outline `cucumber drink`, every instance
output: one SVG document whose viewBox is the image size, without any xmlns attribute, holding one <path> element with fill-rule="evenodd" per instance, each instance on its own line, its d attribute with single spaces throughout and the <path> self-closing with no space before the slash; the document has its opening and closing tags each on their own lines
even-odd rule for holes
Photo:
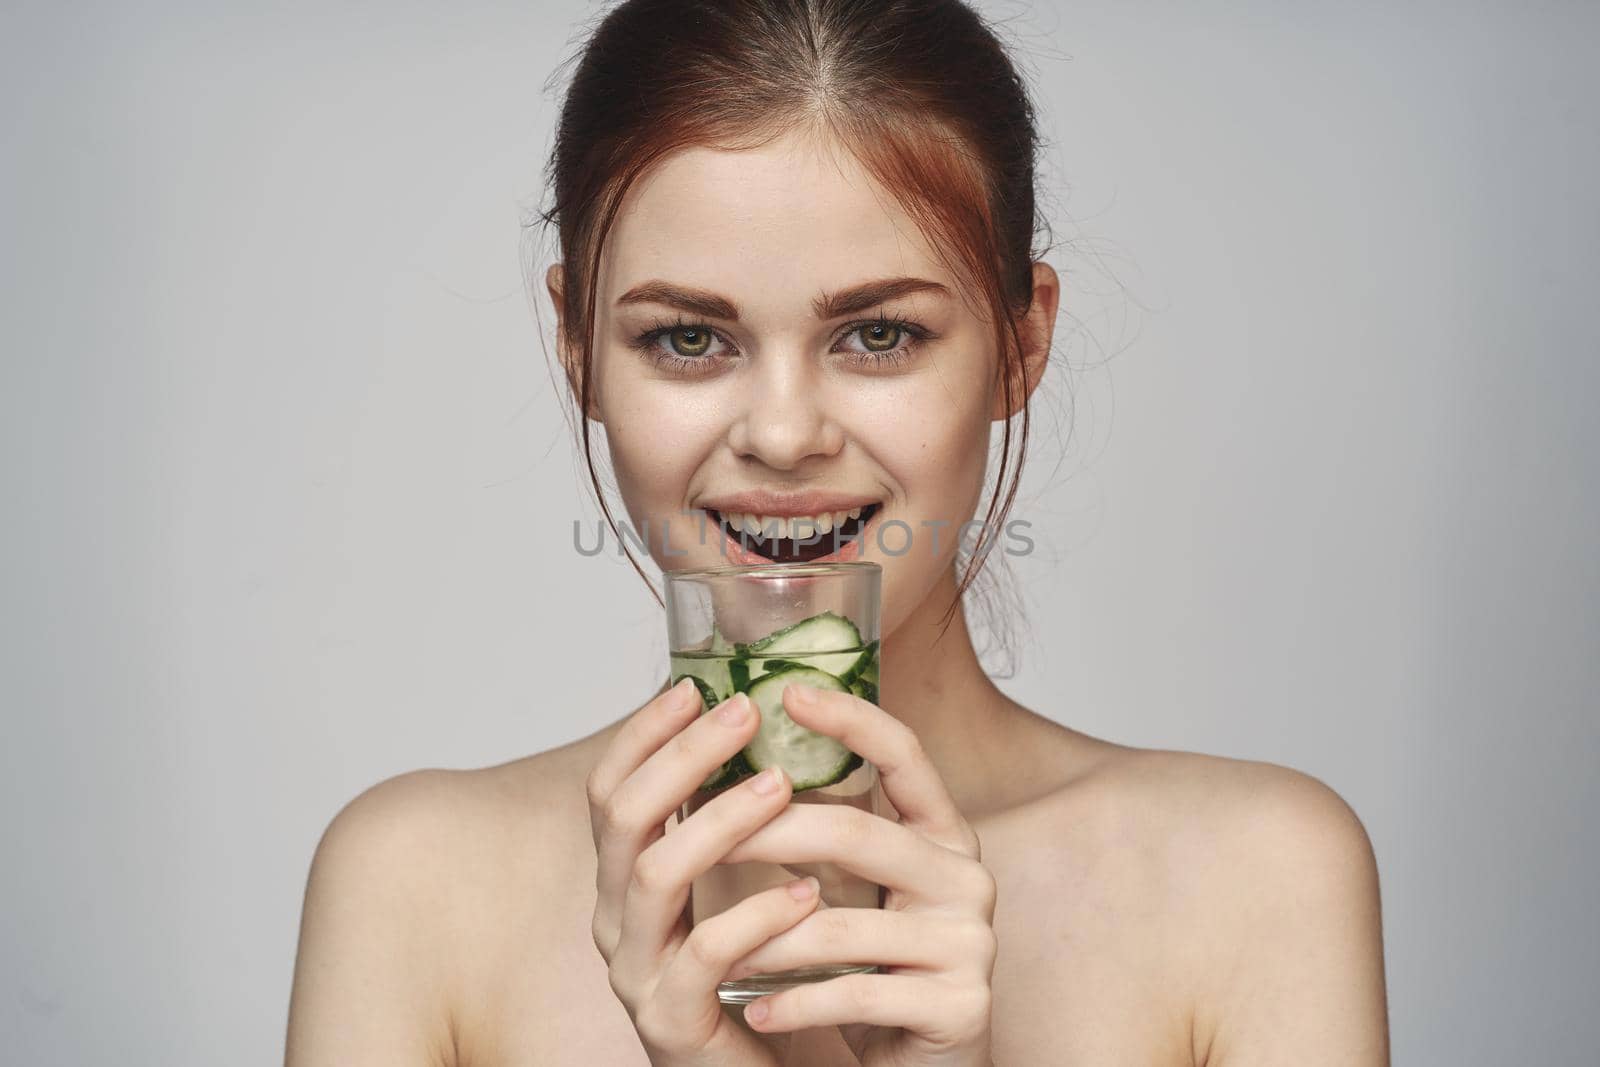
<svg viewBox="0 0 1600 1067">
<path fill-rule="evenodd" d="M 710 647 L 703 651 L 683 651 L 671 655 L 672 684 L 691 676 L 707 710 L 739 692 L 746 693 L 761 714 L 761 724 L 754 739 L 700 787 L 716 792 L 775 764 L 783 766 L 795 793 L 840 784 L 864 762 L 837 740 L 795 725 L 782 707 L 782 687 L 792 682 L 827 690 L 848 691 L 877 703 L 877 641 L 865 642 L 851 620 L 831 612 L 822 612 L 750 644 L 734 644 L 715 632 Z"/>
<path fill-rule="evenodd" d="M 736 693 L 745 693 L 761 717 L 756 732 L 747 745 L 709 776 L 678 812 L 680 822 L 723 791 L 774 765 L 782 767 L 792 783 L 791 803 L 841 804 L 878 815 L 881 796 L 876 768 L 837 739 L 802 727 L 787 715 L 781 696 L 790 683 L 855 694 L 874 704 L 878 703 L 879 647 L 876 624 L 879 567 L 869 562 L 718 569 L 700 572 L 668 572 L 669 613 L 697 618 L 691 625 L 673 625 L 674 639 L 685 629 L 703 634 L 709 616 L 710 635 L 670 648 L 671 683 L 692 677 L 706 713 Z M 721 913 L 752 894 L 809 874 L 818 877 L 821 907 L 880 908 L 883 888 L 834 863 L 718 863 L 693 882 L 688 909 L 691 924 Z M 722 982 L 718 994 L 723 1003 L 742 1003 L 781 989 L 842 974 L 874 972 L 877 966 L 866 960 L 842 960 L 837 964 Z M 673 585 L 679 575 L 710 578 L 697 589 L 717 589 L 693 607 L 684 607 L 695 595 Z M 865 607 L 854 598 L 868 588 Z M 848 589 L 847 595 L 828 595 L 828 589 Z"/>
</svg>

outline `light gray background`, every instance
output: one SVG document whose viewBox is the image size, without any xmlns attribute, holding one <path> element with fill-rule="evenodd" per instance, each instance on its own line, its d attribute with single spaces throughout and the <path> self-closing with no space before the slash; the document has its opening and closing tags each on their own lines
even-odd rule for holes
<svg viewBox="0 0 1600 1067">
<path fill-rule="evenodd" d="M 379 779 L 417 767 L 493 764 L 573 739 L 622 713 L 655 682 L 664 652 L 658 610 L 625 564 L 573 555 L 571 520 L 591 520 L 519 270 L 519 208 L 536 200 L 557 99 L 542 88 L 591 6 L 522 4 L 9 5 L 0 21 L 0 296 L 4 344 L 0 798 L 6 807 L 0 887 L 0 1047 L 15 1064 L 267 1064 L 279 1059 L 304 876 L 321 829 L 344 802 Z M 1033 521 L 1041 552 L 1013 562 L 1032 620 L 1011 693 L 1064 723 L 1127 743 L 1263 758 L 1308 770 L 1340 790 L 1367 822 L 1381 865 L 1396 1063 L 1593 1064 L 1600 1044 L 1597 667 L 1597 207 L 1595 6 L 1491 4 L 1089 3 L 1004 6 L 1052 139 L 1040 188 L 1066 247 L 1067 317 L 1027 492 L 1014 515 Z"/>
</svg>

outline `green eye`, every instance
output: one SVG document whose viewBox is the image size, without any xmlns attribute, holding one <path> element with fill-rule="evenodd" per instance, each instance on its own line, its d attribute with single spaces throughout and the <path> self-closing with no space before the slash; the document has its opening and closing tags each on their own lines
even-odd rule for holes
<svg viewBox="0 0 1600 1067">
<path fill-rule="evenodd" d="M 674 351 L 681 356 L 692 357 L 703 356 L 709 348 L 711 341 L 711 335 L 708 331 L 693 327 L 681 327 L 673 329 L 668 335 L 669 341 Z M 680 338 L 684 343 L 680 344 Z"/>
<path fill-rule="evenodd" d="M 887 323 L 873 323 L 859 328 L 859 332 L 869 352 L 882 352 L 892 350 L 900 339 L 901 329 L 898 325 Z"/>
</svg>

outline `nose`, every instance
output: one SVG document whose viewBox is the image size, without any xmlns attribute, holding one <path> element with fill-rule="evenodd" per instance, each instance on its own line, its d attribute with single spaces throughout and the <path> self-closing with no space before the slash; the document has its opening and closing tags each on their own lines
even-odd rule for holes
<svg viewBox="0 0 1600 1067">
<path fill-rule="evenodd" d="M 757 460 L 774 470 L 794 470 L 810 458 L 836 455 L 844 445 L 843 429 L 829 416 L 821 385 L 809 360 L 798 354 L 776 353 L 756 360 L 750 368 L 749 387 L 744 393 L 743 409 L 729 427 L 728 443 L 738 457 Z"/>
</svg>

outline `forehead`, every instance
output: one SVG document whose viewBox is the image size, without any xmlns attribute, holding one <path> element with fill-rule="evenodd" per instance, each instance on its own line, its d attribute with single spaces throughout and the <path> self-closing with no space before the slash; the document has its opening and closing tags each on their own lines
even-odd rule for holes
<svg viewBox="0 0 1600 1067">
<path fill-rule="evenodd" d="M 819 293 L 873 278 L 914 274 L 958 288 L 914 223 L 885 188 L 878 184 L 842 146 L 807 135 L 792 134 L 759 148 L 736 151 L 699 147 L 685 148 L 667 158 L 632 187 L 608 239 L 602 266 L 600 301 L 605 305 L 639 281 L 659 279 L 724 292 L 755 315 L 810 315 L 810 300 Z"/>
</svg>

